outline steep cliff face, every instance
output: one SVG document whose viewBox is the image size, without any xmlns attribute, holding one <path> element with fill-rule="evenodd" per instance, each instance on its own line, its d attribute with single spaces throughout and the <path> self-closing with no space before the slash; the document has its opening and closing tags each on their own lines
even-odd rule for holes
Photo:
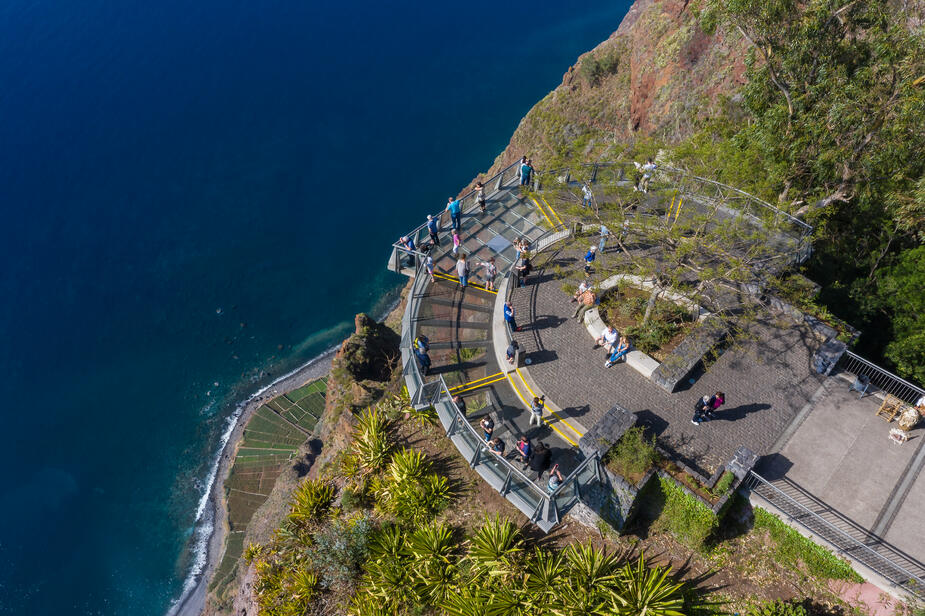
<svg viewBox="0 0 925 616">
<path fill-rule="evenodd" d="M 615 157 L 626 145 L 641 137 L 652 137 L 675 142 L 689 135 L 703 118 L 709 117 L 724 96 L 732 96 L 743 83 L 745 47 L 743 39 L 719 34 L 708 35 L 699 27 L 697 2 L 670 0 L 637 0 L 613 35 L 580 58 L 564 75 L 562 83 L 534 107 L 520 123 L 506 149 L 495 162 L 489 175 L 527 153 L 542 167 L 566 156 L 579 154 L 586 160 Z"/>
</svg>

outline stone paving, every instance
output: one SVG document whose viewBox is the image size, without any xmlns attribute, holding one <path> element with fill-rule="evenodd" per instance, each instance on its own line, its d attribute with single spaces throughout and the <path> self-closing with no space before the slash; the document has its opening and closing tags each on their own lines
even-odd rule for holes
<svg viewBox="0 0 925 616">
<path fill-rule="evenodd" d="M 526 287 L 513 290 L 513 303 L 519 314 L 530 316 L 523 319 L 523 331 L 516 337 L 531 362 L 529 373 L 551 400 L 588 429 L 616 403 L 633 412 L 658 435 L 663 446 L 696 471 L 708 477 L 743 444 L 760 455 L 771 451 L 776 441 L 823 382 L 811 369 L 810 358 L 821 341 L 807 328 L 765 312 L 747 326 L 747 333 L 689 387 L 670 395 L 623 362 L 606 369 L 604 350 L 591 348 L 595 345 L 585 326 L 572 318 L 576 305 L 562 288 L 564 274 L 580 271 L 587 240 L 574 240 L 553 248 L 537 257 L 537 271 Z M 727 394 L 727 401 L 715 420 L 695 427 L 690 421 L 697 397 L 721 390 Z"/>
</svg>

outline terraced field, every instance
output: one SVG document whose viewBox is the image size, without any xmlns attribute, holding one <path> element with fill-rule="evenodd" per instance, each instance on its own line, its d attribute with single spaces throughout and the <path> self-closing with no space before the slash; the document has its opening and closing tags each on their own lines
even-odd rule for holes
<svg viewBox="0 0 925 616">
<path fill-rule="evenodd" d="M 256 410 L 246 425 L 243 437 L 225 485 L 225 493 L 228 510 L 229 533 L 227 537 L 225 554 L 210 585 L 210 590 L 218 590 L 218 595 L 235 575 L 237 562 L 243 552 L 244 532 L 254 513 L 267 499 L 283 469 L 292 461 L 298 449 L 309 437 L 324 411 L 327 376 L 267 402 Z"/>
</svg>

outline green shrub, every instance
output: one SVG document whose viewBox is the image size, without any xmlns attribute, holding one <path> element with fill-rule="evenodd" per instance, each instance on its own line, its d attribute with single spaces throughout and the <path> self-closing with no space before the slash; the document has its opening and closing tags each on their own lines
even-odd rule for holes
<svg viewBox="0 0 925 616">
<path fill-rule="evenodd" d="M 404 521 L 419 524 L 430 519 L 448 504 L 450 496 L 449 485 L 446 478 L 430 472 L 431 464 L 422 453 L 408 449 L 403 449 L 392 458 L 384 478 L 375 477 L 372 490 L 376 495 L 379 505 L 385 510 L 394 514 Z"/>
<path fill-rule="evenodd" d="M 862 583 L 862 578 L 854 571 L 848 563 L 825 548 L 805 537 L 770 513 L 760 508 L 754 508 L 754 531 L 767 531 L 775 546 L 775 560 L 797 570 L 801 562 L 809 574 L 816 577 L 847 580 Z"/>
<path fill-rule="evenodd" d="M 616 472 L 623 476 L 643 474 L 658 461 L 659 455 L 655 447 L 655 437 L 646 438 L 644 429 L 640 426 L 634 426 L 625 432 L 621 437 L 607 453 L 605 457 L 605 464 L 612 467 Z"/>
<path fill-rule="evenodd" d="M 729 471 L 725 471 L 711 491 L 714 496 L 721 497 L 729 492 L 731 486 L 735 479 L 735 475 Z"/>
<path fill-rule="evenodd" d="M 348 486 L 343 489 L 341 500 L 341 506 L 345 512 L 351 512 L 360 509 L 365 508 L 368 504 L 366 496 L 362 488 L 358 487 L 354 488 Z"/>
<path fill-rule="evenodd" d="M 306 553 L 312 568 L 320 574 L 321 583 L 325 588 L 348 589 L 352 588 L 360 574 L 368 553 L 368 546 L 375 526 L 368 516 L 361 515 L 345 519 L 336 518 L 328 525 L 315 534 L 313 544 Z"/>
<path fill-rule="evenodd" d="M 631 339 L 635 347 L 646 353 L 653 353 L 669 342 L 679 330 L 679 324 L 651 319 L 644 325 L 638 325 L 627 328 L 626 333 Z"/>
<path fill-rule="evenodd" d="M 686 492 L 673 481 L 659 476 L 659 487 L 664 497 L 664 506 L 658 522 L 677 538 L 691 547 L 698 549 L 702 547 L 715 530 L 718 521 L 714 513 L 701 502 Z"/>
<path fill-rule="evenodd" d="M 807 616 L 807 612 L 803 606 L 797 603 L 778 601 L 765 603 L 749 611 L 748 616 Z"/>
</svg>

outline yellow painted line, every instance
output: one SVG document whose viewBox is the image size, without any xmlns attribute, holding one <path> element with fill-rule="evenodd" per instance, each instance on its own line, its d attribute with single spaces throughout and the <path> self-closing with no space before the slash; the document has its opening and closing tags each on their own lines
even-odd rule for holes
<svg viewBox="0 0 925 616">
<path fill-rule="evenodd" d="M 457 394 L 463 393 L 477 389 L 494 383 L 506 379 L 504 375 L 493 380 L 477 384 L 467 388 L 458 390 L 452 391 L 452 393 Z"/>
<path fill-rule="evenodd" d="M 504 376 L 506 376 L 515 392 L 530 412 L 531 405 L 526 400 L 519 389 L 511 378 L 509 372 Z M 579 446 L 575 442 L 555 426 L 554 424 L 550 423 L 544 419 L 544 422 L 556 432 L 565 440 L 576 447 Z"/>
<path fill-rule="evenodd" d="M 563 418 L 554 411 L 553 412 L 550 408 L 549 412 L 555 416 L 564 424 L 580 437 L 584 435 L 576 429 Z M 523 382 L 527 389 L 533 397 L 537 397 L 535 393 L 529 385 L 519 370 L 519 368 L 515 368 L 516 372 Z"/>
<path fill-rule="evenodd" d="M 558 221 L 561 226 L 565 226 L 563 222 L 556 212 L 544 197 L 541 194 L 540 197 L 543 201 L 546 206 L 547 206 L 554 216 Z"/>
<path fill-rule="evenodd" d="M 535 198 L 531 197 L 531 199 L 536 205 L 548 222 L 550 226 L 554 229 L 555 225 L 552 221 L 548 216 L 545 211 L 539 203 Z"/>
<path fill-rule="evenodd" d="M 683 201 L 683 197 L 681 197 L 680 201 L 679 201 L 673 222 L 677 222 L 676 221 L 679 215 Z"/>
<path fill-rule="evenodd" d="M 671 218 L 672 210 L 673 212 L 675 202 L 677 198 L 677 194 L 676 194 L 672 196 L 672 201 L 668 210 L 666 214 L 666 221 L 667 221 Z"/>
<path fill-rule="evenodd" d="M 435 277 L 439 277 L 446 280 L 459 283 L 459 278 L 444 274 L 444 273 L 435 271 L 434 274 Z M 489 293 L 497 295 L 497 291 L 487 289 L 482 285 L 475 283 L 469 283 L 468 286 Z"/>
<path fill-rule="evenodd" d="M 500 372 L 484 377 L 450 388 L 450 392 L 457 389 L 465 388 L 481 381 L 488 380 L 503 374 L 503 371 L 498 371 Z"/>
</svg>

